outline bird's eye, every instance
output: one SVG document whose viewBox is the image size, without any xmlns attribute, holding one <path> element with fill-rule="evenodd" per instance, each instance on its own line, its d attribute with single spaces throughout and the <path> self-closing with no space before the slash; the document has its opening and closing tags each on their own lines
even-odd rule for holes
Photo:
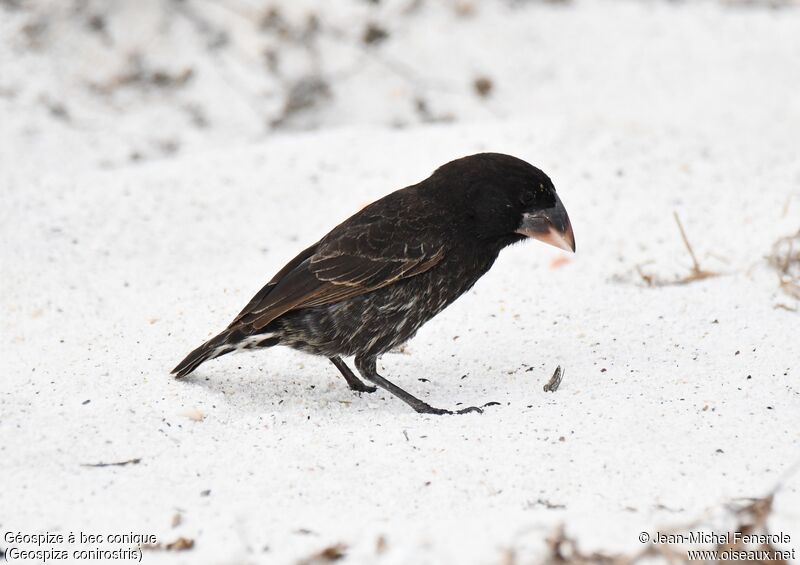
<svg viewBox="0 0 800 565">
<path fill-rule="evenodd" d="M 523 194 L 522 193 L 521 200 L 523 204 L 528 204 L 533 201 L 534 197 L 534 192 L 530 190 L 526 190 Z"/>
</svg>

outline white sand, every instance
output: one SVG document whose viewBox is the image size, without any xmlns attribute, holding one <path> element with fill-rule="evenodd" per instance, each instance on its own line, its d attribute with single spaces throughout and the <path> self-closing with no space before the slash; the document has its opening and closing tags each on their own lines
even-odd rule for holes
<svg viewBox="0 0 800 565">
<path fill-rule="evenodd" d="M 587 550 L 636 551 L 638 534 L 703 519 L 708 527 L 731 527 L 721 510 L 732 500 L 765 495 L 781 482 L 769 528 L 792 535 L 790 547 L 800 548 L 800 473 L 786 474 L 800 459 L 800 315 L 775 306 L 799 307 L 778 289 L 776 275 L 764 260 L 775 240 L 800 228 L 800 33 L 800 11 L 730 10 L 713 5 L 582 5 L 493 12 L 482 32 L 471 30 L 497 80 L 496 118 L 482 117 L 465 95 L 461 122 L 390 131 L 353 107 L 339 108 L 340 128 L 230 144 L 231 130 L 195 134 L 192 152 L 127 166 L 117 159 L 126 138 L 105 152 L 90 135 L 44 120 L 21 100 L 0 99 L 4 157 L 0 157 L 0 292 L 3 374 L 0 384 L 0 531 L 150 532 L 166 543 L 183 536 L 196 541 L 192 551 L 145 553 L 147 563 L 292 563 L 336 542 L 348 546 L 344 563 L 499 563 L 509 549 L 524 563 L 537 563 L 545 553 L 544 539 L 562 522 Z M 385 392 L 362 396 L 349 391 L 330 362 L 281 349 L 228 356 L 208 363 L 182 383 L 167 373 L 188 351 L 221 328 L 284 262 L 368 201 L 423 178 L 448 159 L 483 150 L 507 152 L 529 160 L 550 173 L 572 218 L 579 252 L 573 257 L 532 242 L 507 250 L 475 289 L 422 329 L 404 352 L 387 355 L 379 365 L 386 377 L 438 407 L 501 401 L 482 415 L 422 417 Z M 671 214 L 678 211 L 702 266 L 722 275 L 683 286 L 647 287 L 635 269 L 666 280 L 688 274 L 691 264 Z M 567 368 L 560 390 L 541 391 L 557 363 Z M 142 461 L 122 467 L 90 468 L 81 464 L 134 459 Z M 28 119 L 41 122 L 34 138 L 17 129 Z M 527 34 L 532 38 L 525 53 L 512 47 Z M 530 57 L 541 72 L 519 73 Z M 421 53 L 434 40 L 420 31 Z"/>
</svg>

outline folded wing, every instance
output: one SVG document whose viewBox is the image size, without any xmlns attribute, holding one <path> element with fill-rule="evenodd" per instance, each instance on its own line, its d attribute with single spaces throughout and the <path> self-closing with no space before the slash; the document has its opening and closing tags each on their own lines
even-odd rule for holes
<svg viewBox="0 0 800 565">
<path fill-rule="evenodd" d="M 299 254 L 256 294 L 229 327 L 245 326 L 252 330 L 260 330 L 286 312 L 307 307 L 329 304 L 370 292 L 398 281 L 427 271 L 444 258 L 445 250 L 437 220 L 429 216 L 416 194 L 404 194 L 399 191 L 371 205 L 336 227 L 318 243 Z"/>
</svg>

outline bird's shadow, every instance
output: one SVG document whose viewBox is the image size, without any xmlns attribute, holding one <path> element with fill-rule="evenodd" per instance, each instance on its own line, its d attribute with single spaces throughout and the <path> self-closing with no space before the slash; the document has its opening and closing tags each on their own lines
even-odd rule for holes
<svg viewBox="0 0 800 565">
<path fill-rule="evenodd" d="M 180 384 L 201 388 L 215 396 L 221 396 L 229 407 L 239 410 L 259 412 L 320 411 L 330 410 L 330 405 L 352 406 L 358 410 L 362 404 L 364 409 L 373 408 L 376 400 L 388 406 L 379 410 L 399 411 L 407 407 L 397 400 L 398 406 L 392 406 L 395 400 L 390 393 L 379 390 L 374 393 L 362 393 L 351 390 L 331 365 L 330 371 L 318 366 L 308 367 L 273 371 L 257 367 L 237 367 L 232 370 L 218 369 L 201 369 L 179 380 Z"/>
<path fill-rule="evenodd" d="M 332 405 L 338 408 L 348 407 L 354 412 L 413 413 L 407 405 L 391 394 L 380 389 L 372 393 L 362 393 L 351 390 L 332 365 L 330 370 L 316 364 L 311 366 L 273 371 L 257 366 L 237 367 L 232 369 L 203 368 L 179 380 L 180 384 L 200 388 L 217 397 L 221 396 L 228 406 L 237 410 L 263 413 L 267 412 L 334 411 Z M 416 387 L 409 383 L 409 392 L 427 402 L 443 404 L 447 401 L 438 401 L 430 396 L 430 381 L 426 379 L 414 380 Z M 446 391 L 438 390 L 435 397 L 447 397 Z M 457 384 L 453 383 L 453 395 L 459 395 Z M 448 408 L 457 409 L 464 406 L 456 405 Z"/>
</svg>

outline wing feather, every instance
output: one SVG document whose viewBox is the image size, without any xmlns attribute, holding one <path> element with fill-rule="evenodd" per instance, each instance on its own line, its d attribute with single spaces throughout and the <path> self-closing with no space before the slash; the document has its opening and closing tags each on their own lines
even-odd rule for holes
<svg viewBox="0 0 800 565">
<path fill-rule="evenodd" d="M 418 275 L 430 269 L 444 258 L 446 249 L 437 230 L 437 221 L 418 211 L 427 209 L 421 206 L 415 193 L 402 194 L 405 190 L 394 193 L 366 208 L 338 226 L 316 244 L 305 250 L 289 263 L 263 288 L 253 298 L 231 324 L 247 326 L 256 330 L 261 329 L 286 312 L 307 307 L 333 303 L 373 291 L 402 279 Z"/>
</svg>

